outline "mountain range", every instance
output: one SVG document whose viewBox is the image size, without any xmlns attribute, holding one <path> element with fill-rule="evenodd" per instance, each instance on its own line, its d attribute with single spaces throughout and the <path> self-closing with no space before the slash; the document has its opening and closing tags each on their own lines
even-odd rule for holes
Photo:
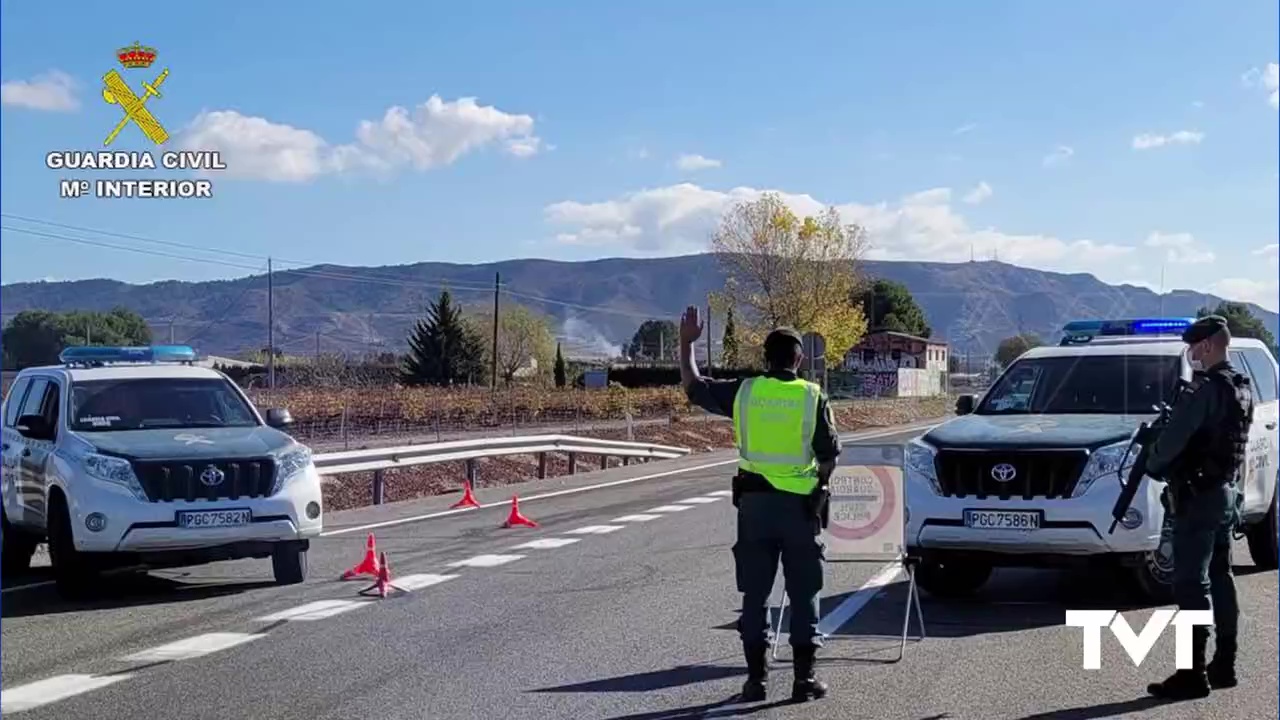
<svg viewBox="0 0 1280 720">
<path fill-rule="evenodd" d="M 724 276 L 713 254 L 654 259 L 614 258 L 580 262 L 522 259 L 475 265 L 428 263 L 370 268 L 324 265 L 275 272 L 270 280 L 264 275 L 209 282 L 162 281 L 138 286 L 108 279 L 7 284 L 0 289 L 0 304 L 7 319 L 20 310 L 106 310 L 121 305 L 139 312 L 153 327 L 157 343 L 172 339 L 208 354 L 234 356 L 268 346 L 268 286 L 274 296 L 275 344 L 288 354 L 403 350 L 408 331 L 443 287 L 448 286 L 459 301 L 480 311 L 492 308 L 496 273 L 503 289 L 499 302 L 520 302 L 550 315 L 569 356 L 615 355 L 646 318 L 675 319 L 687 304 L 705 306 L 708 293 L 722 288 Z M 989 354 L 1003 338 L 1026 331 L 1054 341 L 1063 324 L 1071 319 L 1194 315 L 1198 307 L 1216 306 L 1222 298 L 1180 289 L 1161 295 L 1141 286 L 1105 284 L 1092 275 L 1049 272 L 992 261 L 953 263 L 864 261 L 859 266 L 865 276 L 902 282 L 921 304 L 936 337 L 948 341 L 956 353 Z M 1248 306 L 1273 334 L 1279 334 L 1277 314 L 1252 304 Z"/>
</svg>

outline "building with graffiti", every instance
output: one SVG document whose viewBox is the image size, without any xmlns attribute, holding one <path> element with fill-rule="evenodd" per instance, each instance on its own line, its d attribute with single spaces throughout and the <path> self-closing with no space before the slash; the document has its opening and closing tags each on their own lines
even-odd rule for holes
<svg viewBox="0 0 1280 720">
<path fill-rule="evenodd" d="M 945 342 L 893 331 L 870 332 L 846 354 L 839 372 L 832 373 L 829 383 L 832 397 L 919 397 L 946 393 L 949 367 L 949 348 Z"/>
</svg>

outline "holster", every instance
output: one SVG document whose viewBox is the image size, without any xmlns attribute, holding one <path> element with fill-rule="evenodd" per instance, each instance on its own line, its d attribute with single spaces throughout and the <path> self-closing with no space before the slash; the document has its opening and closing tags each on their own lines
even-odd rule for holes
<svg viewBox="0 0 1280 720">
<path fill-rule="evenodd" d="M 828 525 L 829 521 L 830 491 L 826 485 L 820 484 L 813 490 L 807 498 L 806 506 L 810 515 L 817 520 L 820 529 L 825 529 Z"/>
</svg>

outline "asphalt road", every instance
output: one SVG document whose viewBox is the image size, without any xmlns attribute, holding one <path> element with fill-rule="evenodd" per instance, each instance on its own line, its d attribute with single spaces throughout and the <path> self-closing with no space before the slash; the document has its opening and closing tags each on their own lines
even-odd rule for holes
<svg viewBox="0 0 1280 720">
<path fill-rule="evenodd" d="M 1159 642 L 1143 669 L 1135 669 L 1114 642 L 1103 641 L 1103 672 L 1083 672 L 1079 631 L 1061 626 L 1065 607 L 1109 606 L 1105 579 L 1041 572 L 1000 572 L 979 598 L 962 604 L 923 598 L 927 639 L 908 644 L 903 662 L 893 665 L 906 586 L 896 571 L 869 564 L 832 563 L 822 604 L 830 637 L 819 670 L 832 686 L 832 696 L 800 707 L 772 701 L 752 706 L 729 704 L 742 682 L 731 555 L 733 517 L 727 494 L 731 455 L 718 453 L 496 490 L 479 495 L 485 509 L 450 513 L 445 498 L 353 511 L 329 518 L 329 535 L 312 545 L 312 579 L 300 586 L 274 588 L 266 561 L 226 563 L 173 572 L 113 578 L 102 599 L 82 605 L 60 601 L 44 586 L 19 589 L 8 578 L 1 602 L 3 713 L 36 720 L 289 719 L 557 718 L 630 720 L 703 717 L 933 719 L 1158 717 L 1163 718 L 1275 717 L 1277 706 L 1277 573 L 1254 573 L 1242 548 L 1239 583 L 1243 611 L 1242 686 L 1190 704 L 1156 706 L 1142 699 L 1145 684 L 1172 668 L 1172 632 Z M 379 549 L 388 553 L 395 577 L 412 591 L 379 601 L 359 597 L 364 582 L 335 579 L 359 559 L 372 522 Z M 522 510 L 542 527 L 502 529 L 511 490 L 520 491 Z M 780 701 L 789 689 L 791 675 L 784 648 L 770 688 Z M 1126 613 L 1132 626 L 1142 624 L 1149 609 Z M 901 433 L 873 438 L 876 443 L 904 440 Z"/>
</svg>

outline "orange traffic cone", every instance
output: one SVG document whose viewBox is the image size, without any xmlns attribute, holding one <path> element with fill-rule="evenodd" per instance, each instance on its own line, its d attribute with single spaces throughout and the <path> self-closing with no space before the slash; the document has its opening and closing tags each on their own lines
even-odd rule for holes
<svg viewBox="0 0 1280 720">
<path fill-rule="evenodd" d="M 464 507 L 479 508 L 481 506 L 474 497 L 472 487 L 470 481 L 464 481 L 464 492 L 462 498 L 457 502 L 451 506 L 451 509 L 464 508 Z"/>
<path fill-rule="evenodd" d="M 384 552 L 380 555 L 379 569 L 375 583 L 369 587 L 362 590 L 357 593 L 363 596 L 377 595 L 380 599 L 386 597 L 392 589 L 401 592 L 406 592 L 392 583 L 390 572 L 389 563 Z"/>
<path fill-rule="evenodd" d="M 523 515 L 520 510 L 518 496 L 513 495 L 509 516 L 502 526 L 508 528 L 519 526 L 534 528 L 539 527 L 537 523 Z"/>
<path fill-rule="evenodd" d="M 380 570 L 374 534 L 370 533 L 367 538 L 365 554 L 362 560 L 356 565 L 343 573 L 341 580 L 348 580 L 363 576 L 378 577 Z"/>
</svg>

